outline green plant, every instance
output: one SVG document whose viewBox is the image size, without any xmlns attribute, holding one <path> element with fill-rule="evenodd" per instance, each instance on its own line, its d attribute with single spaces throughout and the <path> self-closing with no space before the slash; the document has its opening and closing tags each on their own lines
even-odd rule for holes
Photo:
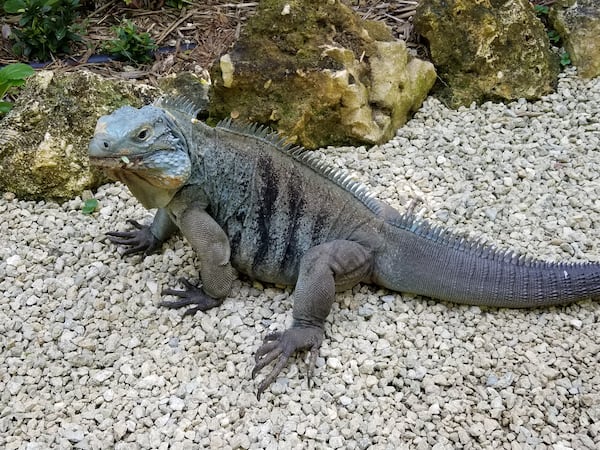
<svg viewBox="0 0 600 450">
<path fill-rule="evenodd" d="M 563 50 L 560 55 L 560 63 L 563 67 L 571 64 L 571 61 L 570 56 L 568 52 Z"/>
<path fill-rule="evenodd" d="M 534 7 L 534 11 L 538 16 L 547 15 L 548 15 L 549 11 L 549 7 L 544 5 L 535 5 Z"/>
<path fill-rule="evenodd" d="M 6 114 L 12 107 L 12 103 L 5 101 L 1 101 L 4 96 L 11 88 L 20 86 L 24 84 L 26 78 L 33 75 L 34 71 L 28 64 L 16 63 L 14 64 L 10 64 L 0 69 L 0 109 L 0 114 Z"/>
<path fill-rule="evenodd" d="M 117 39 L 109 41 L 103 50 L 120 59 L 124 59 L 136 63 L 145 63 L 152 60 L 152 52 L 158 49 L 154 41 L 147 32 L 139 32 L 134 23 L 124 18 L 120 25 L 113 27 L 113 31 L 116 33 Z"/>
<path fill-rule="evenodd" d="M 12 49 L 16 54 L 35 59 L 42 60 L 48 59 L 51 54 L 71 52 L 69 46 L 72 41 L 80 41 L 81 37 L 75 31 L 74 21 L 77 15 L 76 11 L 79 6 L 79 0 L 5 0 L 3 9 L 10 14 L 19 14 L 18 27 L 13 30 L 11 35 L 15 42 Z"/>
<path fill-rule="evenodd" d="M 550 42 L 554 44 L 558 44 L 561 38 L 557 31 L 555 30 L 550 30 L 546 32 L 548 33 L 547 34 Z"/>
<path fill-rule="evenodd" d="M 94 213 L 97 209 L 99 205 L 99 204 L 98 200 L 94 198 L 90 198 L 90 199 L 85 200 L 84 204 L 82 208 L 82 213 L 88 215 Z"/>
</svg>

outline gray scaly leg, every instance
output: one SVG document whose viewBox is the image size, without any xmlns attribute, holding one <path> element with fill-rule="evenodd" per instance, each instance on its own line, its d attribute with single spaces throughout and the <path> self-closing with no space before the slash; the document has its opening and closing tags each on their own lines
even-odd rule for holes
<svg viewBox="0 0 600 450">
<path fill-rule="evenodd" d="M 258 400 L 262 393 L 276 378 L 287 363 L 290 356 L 297 350 L 308 349 L 310 353 L 308 372 L 308 379 L 310 379 L 324 335 L 324 323 L 335 297 L 335 292 L 349 289 L 359 282 L 368 281 L 371 274 L 373 258 L 370 249 L 356 242 L 344 240 L 336 240 L 311 248 L 302 259 L 294 293 L 293 322 L 291 327 L 283 332 L 273 333 L 266 336 L 262 346 L 257 351 L 255 357 L 256 365 L 252 373 L 253 378 L 263 368 L 272 362 L 276 361 L 272 370 L 258 386 L 257 395 Z"/>
</svg>

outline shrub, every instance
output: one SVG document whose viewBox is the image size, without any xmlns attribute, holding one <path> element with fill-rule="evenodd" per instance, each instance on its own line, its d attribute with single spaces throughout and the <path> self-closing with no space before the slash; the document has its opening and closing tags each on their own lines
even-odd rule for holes
<svg viewBox="0 0 600 450">
<path fill-rule="evenodd" d="M 145 63 L 152 60 L 152 52 L 157 49 L 156 44 L 147 32 L 140 33 L 134 23 L 124 18 L 120 25 L 113 27 L 113 31 L 117 34 L 117 38 L 111 41 L 104 47 L 104 51 L 121 59 L 127 60 L 136 63 Z"/>
<path fill-rule="evenodd" d="M 80 41 L 81 37 L 75 32 L 74 20 L 77 16 L 77 9 L 79 5 L 79 0 L 5 0 L 4 9 L 8 14 L 20 14 L 18 26 L 11 34 L 14 41 L 13 50 L 16 54 L 39 60 L 46 60 L 53 54 L 70 52 L 70 42 L 75 41 Z"/>
</svg>

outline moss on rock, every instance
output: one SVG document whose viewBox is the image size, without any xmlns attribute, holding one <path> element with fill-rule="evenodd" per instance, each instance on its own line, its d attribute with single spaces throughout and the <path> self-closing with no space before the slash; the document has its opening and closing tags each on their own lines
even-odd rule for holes
<svg viewBox="0 0 600 450">
<path fill-rule="evenodd" d="M 330 145 L 381 143 L 391 138 L 395 132 L 421 104 L 436 79 L 432 64 L 422 62 L 407 69 L 411 60 L 403 42 L 394 40 L 388 28 L 380 23 L 363 21 L 350 9 L 336 0 L 319 1 L 311 0 L 262 0 L 255 16 L 250 19 L 242 35 L 231 52 L 221 58 L 212 71 L 213 86 L 211 92 L 210 115 L 213 120 L 231 117 L 269 125 L 293 142 L 312 148 Z"/>
<path fill-rule="evenodd" d="M 466 106 L 474 102 L 481 103 L 487 100 L 506 101 L 522 98 L 537 99 L 553 90 L 558 76 L 559 66 L 556 55 L 551 53 L 546 31 L 527 0 L 480 0 L 476 2 L 469 0 L 420 0 L 415 17 L 416 30 L 428 40 L 432 58 L 441 80 L 436 90 L 441 99 L 451 107 Z"/>
</svg>

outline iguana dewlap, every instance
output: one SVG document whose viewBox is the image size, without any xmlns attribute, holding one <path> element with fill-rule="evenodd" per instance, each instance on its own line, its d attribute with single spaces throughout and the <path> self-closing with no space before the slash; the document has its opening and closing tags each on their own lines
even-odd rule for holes
<svg viewBox="0 0 600 450">
<path fill-rule="evenodd" d="M 323 327 L 336 293 L 364 281 L 391 289 L 464 304 L 519 308 L 562 304 L 596 296 L 600 291 L 600 265 L 596 263 L 553 263 L 525 258 L 472 241 L 418 219 L 410 213 L 402 214 L 374 198 L 364 186 L 350 179 L 345 172 L 329 166 L 312 153 L 284 145 L 279 138 L 258 127 L 241 127 L 225 121 L 214 129 L 196 120 L 193 106 L 180 100 L 166 99 L 139 109 L 124 107 L 100 119 L 89 149 L 91 162 L 127 186 L 146 208 L 159 208 L 150 227 L 131 222 L 138 230 L 108 233 L 111 241 L 128 246 L 125 254 L 154 251 L 178 229 L 194 249 L 200 261 L 201 289 L 184 280 L 185 291 L 165 290 L 181 300 L 163 304 L 168 307 L 193 306 L 186 314 L 218 306 L 229 293 L 236 269 L 254 279 L 280 284 L 294 285 L 293 325 L 282 333 L 269 334 L 257 352 L 254 374 L 275 360 L 275 366 L 258 387 L 259 396 L 278 375 L 292 353 L 301 348 L 311 350 L 311 369 L 323 338 Z"/>
</svg>

